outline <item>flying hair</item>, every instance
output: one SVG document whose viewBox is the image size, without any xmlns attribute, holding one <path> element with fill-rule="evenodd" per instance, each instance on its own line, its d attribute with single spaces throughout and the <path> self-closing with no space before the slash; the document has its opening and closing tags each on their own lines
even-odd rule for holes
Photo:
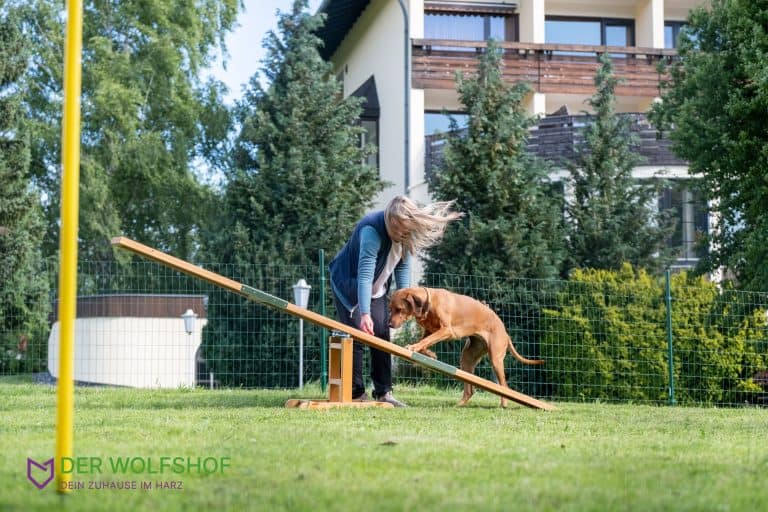
<svg viewBox="0 0 768 512">
<path fill-rule="evenodd" d="M 447 226 L 450 222 L 461 218 L 464 214 L 460 212 L 453 211 L 452 207 L 455 201 L 436 202 L 423 206 L 404 196 L 400 195 L 392 199 L 385 208 L 385 222 L 389 230 L 392 223 L 396 222 L 408 231 L 408 235 L 402 242 L 405 250 L 412 254 L 433 246 L 441 240 Z"/>
</svg>

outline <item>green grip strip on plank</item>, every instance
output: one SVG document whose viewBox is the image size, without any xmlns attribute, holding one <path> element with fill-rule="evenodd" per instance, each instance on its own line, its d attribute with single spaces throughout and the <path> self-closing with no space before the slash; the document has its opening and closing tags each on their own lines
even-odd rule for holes
<svg viewBox="0 0 768 512">
<path fill-rule="evenodd" d="M 437 360 L 431 358 L 419 353 L 413 352 L 411 357 L 415 361 L 424 366 L 442 373 L 449 375 L 455 375 L 458 369 L 455 367 Z"/>
<path fill-rule="evenodd" d="M 245 294 L 257 302 L 275 307 L 279 309 L 286 309 L 289 303 L 286 301 L 262 291 L 246 285 L 243 285 L 241 289 L 241 293 Z"/>
</svg>

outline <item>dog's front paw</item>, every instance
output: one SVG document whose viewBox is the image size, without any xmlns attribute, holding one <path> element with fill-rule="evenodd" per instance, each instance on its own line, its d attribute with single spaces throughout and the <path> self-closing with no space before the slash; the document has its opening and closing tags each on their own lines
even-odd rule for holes
<svg viewBox="0 0 768 512">
<path fill-rule="evenodd" d="M 419 353 L 421 353 L 426 356 L 431 358 L 437 360 L 437 356 L 436 353 L 428 349 L 424 349 Z"/>
</svg>

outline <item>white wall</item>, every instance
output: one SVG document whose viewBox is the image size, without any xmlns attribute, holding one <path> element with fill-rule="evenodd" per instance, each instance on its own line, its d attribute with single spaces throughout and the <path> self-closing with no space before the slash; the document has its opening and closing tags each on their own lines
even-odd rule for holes
<svg viewBox="0 0 768 512">
<path fill-rule="evenodd" d="M 664 16 L 665 20 L 669 20 L 682 21 L 686 19 L 689 11 L 698 6 L 702 6 L 709 3 L 704 0 L 664 0 Z"/>
<path fill-rule="evenodd" d="M 637 2 L 635 15 L 636 25 L 635 41 L 637 47 L 660 48 L 664 48 L 664 0 L 641 0 Z"/>
<path fill-rule="evenodd" d="M 180 318 L 97 317 L 93 318 L 77 318 L 75 322 L 75 381 L 142 388 L 174 388 L 182 386 L 190 387 L 196 385 L 196 353 L 202 341 L 202 330 L 207 323 L 207 319 L 195 319 L 195 331 L 189 336 L 184 329 L 184 321 Z M 59 378 L 60 323 L 56 322 L 52 327 L 48 344 L 48 369 L 53 377 Z"/>
<path fill-rule="evenodd" d="M 333 62 L 337 72 L 343 72 L 344 94 L 349 95 L 373 75 L 375 79 L 380 106 L 379 133 L 379 163 L 381 179 L 393 183 L 376 200 L 376 207 L 381 207 L 393 196 L 404 193 L 405 177 L 404 133 L 405 97 L 404 85 L 405 75 L 405 38 L 403 13 L 397 0 L 373 0 L 359 18 L 334 55 Z"/>
<path fill-rule="evenodd" d="M 546 15 L 576 16 L 614 18 L 634 18 L 637 0 L 582 0 L 578 1 L 568 0 L 546 0 L 545 5 Z"/>
</svg>

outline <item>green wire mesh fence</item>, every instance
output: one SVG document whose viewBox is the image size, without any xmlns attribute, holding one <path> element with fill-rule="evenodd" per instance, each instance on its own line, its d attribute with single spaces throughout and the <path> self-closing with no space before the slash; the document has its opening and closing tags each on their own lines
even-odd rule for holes
<svg viewBox="0 0 768 512">
<path fill-rule="evenodd" d="M 544 366 L 526 366 L 507 356 L 506 369 L 509 386 L 524 393 L 549 400 L 614 401 L 659 404 L 768 405 L 768 293 L 742 292 L 682 272 L 658 278 L 627 266 L 618 271 L 576 271 L 569 280 L 498 279 L 486 276 L 423 275 L 420 285 L 445 288 L 480 299 L 498 313 L 522 356 L 545 359 Z M 248 301 L 239 296 L 152 262 L 137 260 L 125 265 L 114 262 L 80 262 L 75 377 L 80 382 L 147 387 L 203 386 L 207 387 L 294 388 L 301 382 L 325 381 L 325 331 L 305 321 L 301 337 L 298 319 Z M 45 300 L 28 300 L 24 307 L 4 308 L 0 319 L 0 375 L 30 373 L 56 376 L 58 344 L 54 289 Z M 308 308 L 335 317 L 328 282 L 318 266 L 209 265 L 204 268 L 293 302 L 293 285 L 302 278 L 312 287 Z M 394 372 L 398 383 L 456 386 L 456 381 L 396 359 Z M 440 360 L 458 367 L 462 340 L 453 340 L 433 346 Z M 420 336 L 416 325 L 408 324 L 393 335 L 393 341 L 404 346 Z M 478 376 L 495 380 L 486 358 L 476 369 Z"/>
</svg>

